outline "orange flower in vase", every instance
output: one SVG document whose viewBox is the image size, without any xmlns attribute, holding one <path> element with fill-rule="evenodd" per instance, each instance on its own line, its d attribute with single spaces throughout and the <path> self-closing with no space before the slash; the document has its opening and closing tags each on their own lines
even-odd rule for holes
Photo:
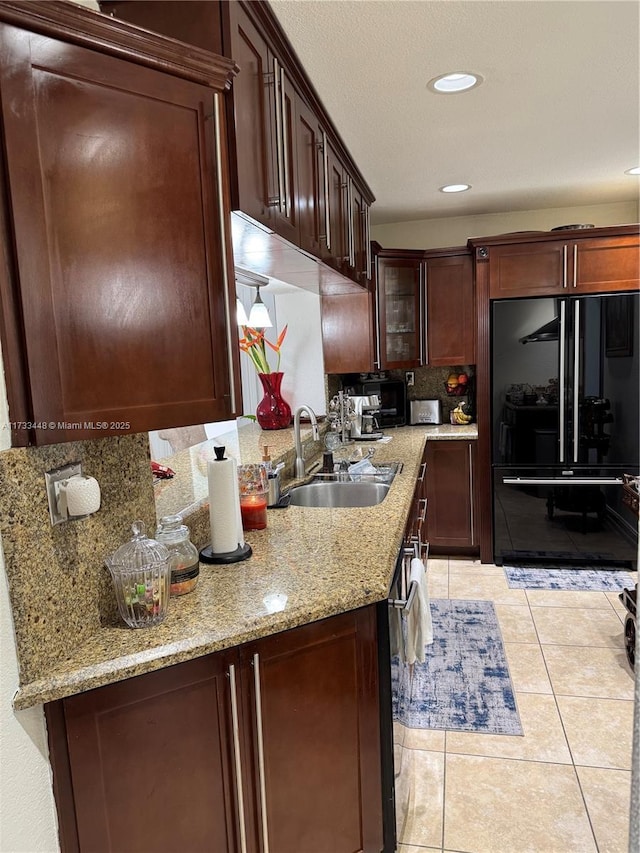
<svg viewBox="0 0 640 853">
<path fill-rule="evenodd" d="M 267 340 L 264 328 L 260 330 L 246 326 L 242 326 L 244 337 L 239 340 L 240 349 L 248 355 L 256 368 L 265 395 L 256 408 L 256 419 L 263 430 L 287 428 L 291 421 L 291 408 L 281 395 L 281 387 L 283 373 L 279 371 L 281 352 L 281 347 L 287 332 L 288 326 L 284 327 L 274 344 Z M 272 371 L 267 358 L 267 346 L 277 354 L 276 370 Z"/>
</svg>

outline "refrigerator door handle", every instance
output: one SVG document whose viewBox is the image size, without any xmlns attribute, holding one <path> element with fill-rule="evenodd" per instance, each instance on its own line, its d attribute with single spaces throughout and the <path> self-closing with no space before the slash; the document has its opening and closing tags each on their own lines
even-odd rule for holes
<svg viewBox="0 0 640 853">
<path fill-rule="evenodd" d="M 578 463 L 579 439 L 579 398 L 580 342 L 580 303 L 577 299 L 574 304 L 574 327 L 573 392 L 573 462 Z"/>
<path fill-rule="evenodd" d="M 560 486 L 564 485 L 571 486 L 596 485 L 623 485 L 623 477 L 580 477 L 576 478 L 550 477 L 546 478 L 526 477 L 503 477 L 502 482 L 506 485 L 547 485 Z"/>
<path fill-rule="evenodd" d="M 559 358 L 559 392 L 558 396 L 559 404 L 559 463 L 565 463 L 565 402 L 566 380 L 565 374 L 566 362 L 566 338 L 565 334 L 566 326 L 566 303 L 563 299 L 560 303 Z"/>
</svg>

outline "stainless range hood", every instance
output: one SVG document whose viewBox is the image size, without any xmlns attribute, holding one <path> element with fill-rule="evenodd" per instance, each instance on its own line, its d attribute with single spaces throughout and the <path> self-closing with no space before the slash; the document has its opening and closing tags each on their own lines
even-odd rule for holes
<svg viewBox="0 0 640 853">
<path fill-rule="evenodd" d="M 557 341 L 559 334 L 559 321 L 558 317 L 556 317 L 533 332 L 519 339 L 519 343 L 526 344 L 531 342 L 548 341 Z"/>
</svg>

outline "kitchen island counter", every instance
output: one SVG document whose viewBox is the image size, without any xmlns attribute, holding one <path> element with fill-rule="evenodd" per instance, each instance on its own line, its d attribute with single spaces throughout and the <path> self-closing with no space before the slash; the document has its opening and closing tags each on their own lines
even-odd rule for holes
<svg viewBox="0 0 640 853">
<path fill-rule="evenodd" d="M 392 431 L 390 443 L 375 443 L 375 462 L 403 461 L 403 469 L 395 478 L 383 503 L 371 507 L 343 509 L 294 507 L 269 510 L 267 529 L 245 534 L 254 552 L 249 560 L 229 565 L 201 565 L 199 581 L 194 592 L 171 601 L 166 621 L 152 628 L 130 629 L 123 624 L 101 627 L 42 677 L 21 685 L 14 699 L 14 708 L 22 709 L 125 679 L 384 600 L 387 596 L 426 440 L 477 437 L 475 424 L 468 427 L 409 427 Z"/>
</svg>

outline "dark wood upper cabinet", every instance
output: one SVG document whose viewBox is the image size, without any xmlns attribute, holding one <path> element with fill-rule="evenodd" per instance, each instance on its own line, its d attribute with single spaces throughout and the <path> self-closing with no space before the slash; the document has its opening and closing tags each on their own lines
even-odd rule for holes
<svg viewBox="0 0 640 853">
<path fill-rule="evenodd" d="M 589 293 L 624 291 L 637 288 L 640 275 L 640 243 L 637 226 L 622 226 L 617 233 L 607 234 L 605 229 L 595 229 L 586 236 L 584 232 L 571 232 L 564 240 L 557 234 L 500 243 L 500 238 L 492 238 L 483 245 L 483 241 L 473 241 L 477 252 L 482 252 L 478 259 L 489 262 L 489 298 L 507 298 L 543 295 L 578 295 Z"/>
<path fill-rule="evenodd" d="M 271 227 L 274 208 L 283 204 L 280 194 L 281 183 L 277 165 L 277 147 L 280 141 L 276 134 L 275 115 L 278 92 L 274 67 L 274 58 L 265 39 L 248 16 L 244 15 L 238 4 L 234 3 L 230 8 L 229 37 L 234 58 L 242 70 L 235 80 L 233 97 L 227 101 L 230 133 L 230 180 L 232 209 L 240 208 L 250 217 L 266 226 Z M 183 31 L 178 30 L 175 37 L 183 38 Z M 155 18 L 150 18 L 149 27 L 155 23 Z"/>
<path fill-rule="evenodd" d="M 222 39 L 222 3 L 216 0 L 155 0 L 100 0 L 99 4 L 101 11 L 117 19 L 124 20 L 141 27 L 152 29 L 156 32 L 196 46 L 219 55 L 224 55 Z M 149 28 L 149 20 L 153 20 L 154 26 Z"/>
<path fill-rule="evenodd" d="M 200 2 L 175 4 L 161 0 L 145 0 L 141 3 L 103 1 L 100 8 L 121 18 L 192 44 L 201 44 L 216 25 L 221 27 L 223 53 L 236 62 L 240 70 L 227 99 L 231 210 L 281 238 L 326 265 L 316 276 L 324 292 L 339 293 L 349 291 L 351 282 L 366 288 L 371 278 L 371 269 L 368 210 L 374 198 L 360 175 L 271 10 L 266 2 Z M 307 276 L 310 268 L 300 261 L 279 264 L 287 253 L 280 244 L 270 245 L 263 240 L 263 259 L 257 272 L 289 280 L 304 269 Z M 165 6 L 182 5 L 183 16 L 175 15 Z M 241 254 L 243 266 L 252 260 Z"/>
<path fill-rule="evenodd" d="M 635 234 L 605 238 L 584 239 L 576 242 L 573 263 L 571 270 L 572 284 L 577 293 L 592 293 L 636 290 L 640 285 L 640 233 L 637 228 Z"/>
<path fill-rule="evenodd" d="M 353 293 L 321 296 L 321 314 L 324 366 L 325 372 L 329 374 L 339 374 L 355 372 L 367 372 L 375 370 L 374 353 L 374 294 L 368 289 Z"/>
<path fill-rule="evenodd" d="M 467 248 L 455 248 L 425 251 L 419 250 L 385 249 L 374 242 L 375 281 L 377 316 L 375 332 L 377 353 L 376 360 L 380 369 L 408 368 L 420 366 L 443 366 L 475 364 L 475 300 L 472 256 Z"/>
<path fill-rule="evenodd" d="M 369 207 L 365 197 L 353 180 L 349 179 L 351 222 L 351 259 L 352 277 L 359 281 L 363 286 L 368 287 L 372 286 L 372 269 Z"/>
<path fill-rule="evenodd" d="M 342 273 L 348 267 L 349 221 L 349 210 L 347 173 L 342 161 L 329 140 L 325 139 L 326 151 L 324 165 L 327 174 L 326 183 L 326 206 L 328 210 L 328 216 L 325 210 L 326 232 L 326 238 L 323 244 L 323 260 Z"/>
<path fill-rule="evenodd" d="M 475 301 L 472 258 L 469 251 L 458 254 L 427 253 L 425 261 L 426 311 L 426 364 L 432 366 L 469 365 L 475 363 Z"/>
<path fill-rule="evenodd" d="M 326 242 L 325 178 L 324 169 L 324 142 L 325 136 L 322 125 L 315 114 L 299 96 L 296 100 L 296 107 L 294 119 L 294 145 L 297 161 L 297 196 L 296 205 L 298 213 L 299 243 L 301 248 L 317 257 L 321 257 L 323 242 Z"/>
<path fill-rule="evenodd" d="M 228 347 L 231 291 L 225 276 L 230 259 L 225 191 L 224 116 L 219 96 L 207 86 L 171 75 L 166 56 L 189 65 L 170 42 L 154 37 L 143 55 L 143 41 L 127 42 L 128 30 L 100 15 L 63 4 L 30 2 L 24 27 L 1 21 L 21 15 L 21 4 L 0 4 L 0 83 L 8 223 L 15 240 L 9 278 L 1 280 L 3 308 L 13 311 L 11 326 L 21 331 L 15 340 L 4 339 L 5 359 L 23 365 L 27 390 L 8 387 L 11 421 L 18 420 L 14 400 L 25 400 L 24 429 L 16 428 L 13 442 L 45 444 L 225 419 L 233 415 L 237 351 Z M 74 23 L 79 13 L 90 32 L 79 45 L 41 31 L 44 25 L 63 33 L 69 15 Z M 205 58 L 228 76 L 232 64 L 207 53 Z M 110 54 L 123 54 L 117 37 L 131 49 L 127 60 Z M 31 17 L 42 9 L 35 32 L 30 30 Z"/>
<path fill-rule="evenodd" d="M 375 254 L 377 318 L 376 337 L 379 365 L 380 369 L 398 369 L 416 367 L 423 364 L 424 330 L 423 288 L 424 274 L 423 252 L 414 252 L 406 250 L 387 250 L 375 245 Z"/>
<path fill-rule="evenodd" d="M 258 853 L 267 849 L 284 853 L 354 853 L 378 853 L 383 847 L 379 681 L 377 651 L 376 609 L 373 605 L 245 644 L 47 704 L 46 709 L 61 846 L 64 853 L 75 851 L 198 851 L 202 853 Z"/>
</svg>

